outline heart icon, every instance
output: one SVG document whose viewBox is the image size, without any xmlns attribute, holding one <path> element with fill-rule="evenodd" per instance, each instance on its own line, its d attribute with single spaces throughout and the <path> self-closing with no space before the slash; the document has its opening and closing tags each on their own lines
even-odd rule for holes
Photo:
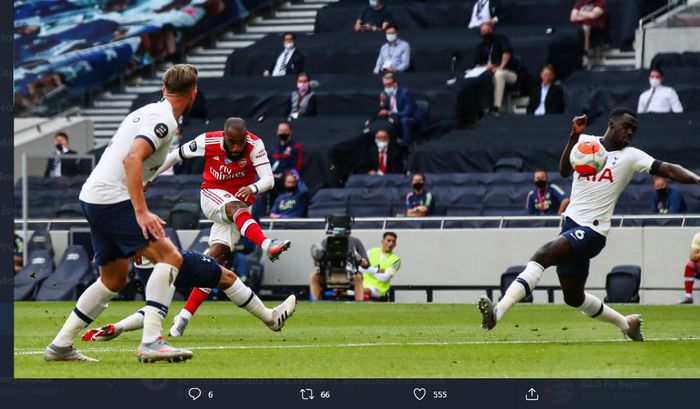
<svg viewBox="0 0 700 409">
<path fill-rule="evenodd" d="M 426 396 L 426 389 L 424 388 L 414 388 L 413 393 L 415 398 L 420 401 Z"/>
</svg>

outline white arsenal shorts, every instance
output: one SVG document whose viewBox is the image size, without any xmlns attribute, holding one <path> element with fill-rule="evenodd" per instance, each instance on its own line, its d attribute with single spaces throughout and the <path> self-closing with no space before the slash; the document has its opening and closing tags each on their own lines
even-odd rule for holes
<svg viewBox="0 0 700 409">
<path fill-rule="evenodd" d="M 203 213 L 207 218 L 213 222 L 209 239 L 210 246 L 214 243 L 220 243 L 228 245 L 232 252 L 240 237 L 240 233 L 235 223 L 227 218 L 225 210 L 226 203 L 237 202 L 246 205 L 232 194 L 224 190 L 218 189 L 201 189 L 200 202 Z"/>
</svg>

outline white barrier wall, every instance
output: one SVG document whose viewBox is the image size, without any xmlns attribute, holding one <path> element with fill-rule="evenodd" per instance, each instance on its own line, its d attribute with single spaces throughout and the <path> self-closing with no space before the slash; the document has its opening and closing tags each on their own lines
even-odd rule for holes
<svg viewBox="0 0 700 409">
<path fill-rule="evenodd" d="M 501 273 L 509 266 L 525 264 L 537 248 L 557 235 L 559 229 L 500 229 L 396 230 L 398 237 L 396 252 L 402 259 L 402 266 L 392 283 L 404 285 L 498 285 Z M 692 237 L 700 228 L 657 227 L 612 228 L 606 247 L 592 262 L 588 285 L 592 287 L 604 287 L 606 275 L 615 264 L 636 264 L 642 266 L 642 287 L 659 287 L 669 289 L 665 291 L 641 291 L 642 303 L 672 303 L 682 297 L 683 269 L 688 257 Z M 268 233 L 272 237 L 292 240 L 292 247 L 278 262 L 272 263 L 265 259 L 265 285 L 306 285 L 314 266 L 310 254 L 310 246 L 324 237 L 324 232 L 319 230 L 276 230 Z M 482 291 L 469 291 L 446 292 L 438 291 L 434 293 L 436 302 L 474 302 Z M 380 245 L 382 230 L 357 230 L 352 234 L 359 238 L 368 249 Z M 59 258 L 69 236 L 63 232 L 52 232 L 52 239 Z M 397 292 L 397 301 L 425 301 L 425 292 Z M 196 236 L 197 231 L 178 231 L 182 245 L 187 248 Z M 542 285 L 558 285 L 554 268 L 549 268 L 541 281 Z M 546 302 L 546 292 L 535 291 L 535 302 Z M 604 295 L 602 291 L 594 291 L 599 297 Z M 557 294 L 557 301 L 561 303 L 561 294 Z"/>
</svg>

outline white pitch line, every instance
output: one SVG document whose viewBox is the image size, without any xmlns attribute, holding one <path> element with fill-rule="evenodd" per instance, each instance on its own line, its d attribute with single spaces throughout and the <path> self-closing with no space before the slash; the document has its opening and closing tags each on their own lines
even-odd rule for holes
<svg viewBox="0 0 700 409">
<path fill-rule="evenodd" d="M 465 345 L 512 345 L 535 344 L 580 344 L 595 343 L 618 342 L 633 342 L 625 339 L 610 339 L 606 340 L 540 340 L 524 341 L 520 340 L 506 341 L 448 341 L 440 342 L 436 341 L 414 342 L 357 343 L 326 344 L 284 345 L 243 345 L 209 346 L 180 347 L 192 350 L 235 350 L 278 349 L 303 349 L 326 348 L 351 348 L 374 347 L 415 346 L 442 346 Z M 133 348 L 129 349 L 105 348 L 87 349 L 79 349 L 86 353 L 121 353 L 134 352 Z M 689 337 L 687 338 L 655 338 L 645 339 L 645 342 L 674 341 L 700 341 L 700 337 Z M 44 353 L 44 350 L 31 350 L 15 349 L 14 356 L 38 355 Z"/>
</svg>

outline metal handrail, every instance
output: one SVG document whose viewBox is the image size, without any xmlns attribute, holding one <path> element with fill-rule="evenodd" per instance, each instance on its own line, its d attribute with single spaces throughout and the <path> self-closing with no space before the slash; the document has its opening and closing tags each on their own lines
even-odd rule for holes
<svg viewBox="0 0 700 409">
<path fill-rule="evenodd" d="M 439 230 L 445 230 L 445 222 L 452 221 L 498 222 L 500 230 L 507 228 L 506 222 L 529 221 L 557 221 L 561 227 L 562 221 L 561 216 L 441 216 L 437 217 L 358 217 L 354 219 L 355 223 L 368 222 L 382 223 L 384 229 L 389 222 L 408 222 L 415 221 L 440 223 Z M 687 220 L 700 220 L 700 214 L 679 214 L 677 215 L 612 215 L 611 222 L 614 228 L 620 228 L 626 220 L 679 220 L 683 228 Z M 275 225 L 292 225 L 298 223 L 326 223 L 326 218 L 308 218 L 280 219 L 262 218 L 260 223 L 269 223 L 272 230 Z M 58 224 L 87 224 L 87 220 L 83 219 L 27 219 L 27 224 L 45 224 L 49 225 Z M 208 219 L 201 219 L 198 223 L 207 225 L 213 222 Z M 16 218 L 14 223 L 23 223 L 24 219 Z"/>
<path fill-rule="evenodd" d="M 639 28 L 642 29 L 645 25 L 654 21 L 658 17 L 674 9 L 679 6 L 687 4 L 687 0 L 669 0 L 667 4 L 652 12 L 647 15 L 640 18 L 639 21 Z"/>
</svg>

